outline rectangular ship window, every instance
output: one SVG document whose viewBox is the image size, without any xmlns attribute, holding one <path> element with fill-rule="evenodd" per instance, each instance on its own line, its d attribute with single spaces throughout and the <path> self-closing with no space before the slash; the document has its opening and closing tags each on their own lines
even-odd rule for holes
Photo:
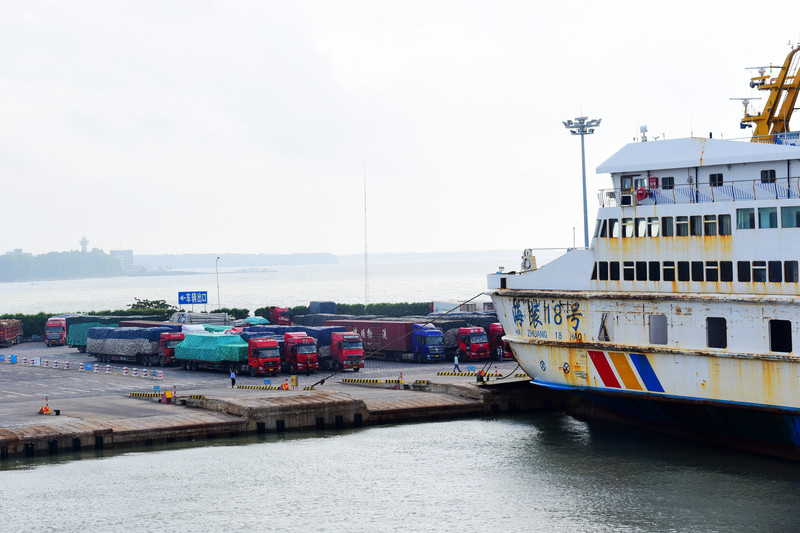
<svg viewBox="0 0 800 533">
<path fill-rule="evenodd" d="M 719 271 L 718 262 L 714 261 L 706 261 L 705 277 L 706 281 L 711 282 L 715 282 L 719 281 Z"/>
<path fill-rule="evenodd" d="M 689 232 L 688 225 L 689 227 L 688 216 L 676 216 L 676 236 L 688 236 Z"/>
<path fill-rule="evenodd" d="M 752 282 L 766 282 L 767 278 L 766 265 L 766 261 L 752 261 Z"/>
<path fill-rule="evenodd" d="M 622 238 L 629 238 L 633 236 L 633 218 L 622 218 Z"/>
<path fill-rule="evenodd" d="M 673 217 L 662 217 L 661 221 L 662 225 L 662 236 L 666 237 L 670 237 L 674 236 Z"/>
<path fill-rule="evenodd" d="M 723 185 L 723 174 L 721 173 L 713 173 L 709 175 L 709 183 L 711 187 L 718 187 Z"/>
<path fill-rule="evenodd" d="M 770 346 L 770 350 L 774 352 L 781 352 L 788 353 L 792 351 L 792 340 L 791 321 L 785 320 L 769 320 Z"/>
<path fill-rule="evenodd" d="M 731 235 L 732 233 L 731 218 L 731 214 L 722 214 L 718 216 L 719 228 L 719 235 Z"/>
<path fill-rule="evenodd" d="M 657 261 L 649 261 L 649 281 L 660 281 L 660 263 Z"/>
<path fill-rule="evenodd" d="M 693 236 L 703 236 L 703 228 L 702 217 L 698 215 L 690 216 L 690 234 Z"/>
<path fill-rule="evenodd" d="M 648 270 L 647 266 L 647 262 L 643 261 L 636 261 L 636 281 L 647 281 L 647 274 Z"/>
<path fill-rule="evenodd" d="M 773 168 L 769 170 L 761 170 L 760 174 L 760 178 L 762 183 L 774 183 L 776 180 L 776 172 Z"/>
<path fill-rule="evenodd" d="M 768 261 L 768 280 L 771 282 L 780 283 L 783 281 L 782 276 L 782 265 L 781 261 Z"/>
<path fill-rule="evenodd" d="M 596 280 L 597 278 L 597 272 L 598 266 L 597 268 L 597 263 L 594 263 L 593 268 L 593 270 L 590 279 L 592 280 Z"/>
<path fill-rule="evenodd" d="M 692 281 L 704 281 L 704 263 L 701 261 L 691 261 L 691 277 Z"/>
<path fill-rule="evenodd" d="M 719 348 L 723 349 L 727 348 L 727 334 L 726 319 L 721 317 L 707 317 L 707 346 L 711 348 Z"/>
<path fill-rule="evenodd" d="M 765 207 L 763 208 L 758 208 L 759 228 L 778 228 L 777 219 L 777 207 Z"/>
<path fill-rule="evenodd" d="M 604 281 L 608 280 L 609 271 L 608 266 L 608 262 L 604 261 L 600 261 L 598 264 L 599 268 L 598 267 L 599 279 Z"/>
<path fill-rule="evenodd" d="M 704 235 L 708 236 L 712 236 L 717 235 L 717 222 L 716 215 L 703 215 L 703 231 Z"/>
<path fill-rule="evenodd" d="M 785 207 L 781 207 L 781 226 L 785 228 L 796 228 L 800 227 L 800 206 L 787 206 Z"/>
<path fill-rule="evenodd" d="M 605 218 L 601 221 L 599 237 L 602 238 L 606 238 L 607 236 L 607 222 L 608 222 Z"/>
<path fill-rule="evenodd" d="M 663 261 L 663 277 L 664 281 L 668 281 L 670 282 L 675 281 L 675 265 L 674 261 Z"/>
<path fill-rule="evenodd" d="M 668 341 L 668 323 L 666 315 L 659 315 L 651 314 L 649 317 L 649 342 L 652 344 L 666 345 Z"/>
<path fill-rule="evenodd" d="M 623 261 L 623 276 L 624 280 L 628 281 L 632 281 L 635 279 L 634 262 L 632 261 Z"/>
<path fill-rule="evenodd" d="M 784 261 L 784 281 L 788 283 L 790 282 L 794 283 L 798 282 L 798 261 L 794 260 L 790 261 Z"/>
<path fill-rule="evenodd" d="M 645 218 L 641 217 L 635 219 L 635 237 L 645 237 L 647 228 L 646 222 Z"/>
<path fill-rule="evenodd" d="M 662 185 L 662 189 L 667 190 L 673 189 L 674 187 L 674 177 L 664 177 L 661 179 Z"/>
<path fill-rule="evenodd" d="M 751 282 L 751 277 L 750 262 L 748 261 L 737 261 L 738 281 L 741 282 Z"/>
<path fill-rule="evenodd" d="M 725 282 L 732 282 L 734 278 L 733 277 L 733 263 L 730 261 L 720 261 L 720 281 Z"/>
<path fill-rule="evenodd" d="M 619 238 L 619 219 L 608 219 L 608 238 Z"/>
<path fill-rule="evenodd" d="M 659 237 L 659 217 L 647 217 L 647 237 Z"/>
<path fill-rule="evenodd" d="M 689 261 L 678 261 L 678 281 L 690 281 L 689 271 L 690 273 L 689 265 Z"/>
<path fill-rule="evenodd" d="M 619 262 L 615 261 L 609 263 L 609 280 L 616 281 L 620 280 L 620 267 Z"/>
<path fill-rule="evenodd" d="M 755 229 L 755 216 L 753 208 L 744 208 L 736 210 L 737 222 L 737 229 Z"/>
<path fill-rule="evenodd" d="M 600 234 L 600 230 L 603 222 L 603 220 L 599 219 L 596 221 L 596 225 L 595 230 L 593 235 L 596 239 Z"/>
</svg>

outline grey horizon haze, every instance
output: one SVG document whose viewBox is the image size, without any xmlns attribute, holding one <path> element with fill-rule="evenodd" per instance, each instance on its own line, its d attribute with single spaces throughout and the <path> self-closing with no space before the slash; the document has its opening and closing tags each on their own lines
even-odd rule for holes
<svg viewBox="0 0 800 533">
<path fill-rule="evenodd" d="M 436 252 L 571 246 L 582 225 L 580 142 L 563 129 L 562 121 L 581 116 L 603 119 L 603 127 L 585 140 L 590 232 L 597 207 L 596 191 L 609 183 L 593 169 L 648 126 L 648 138 L 740 137 L 741 103 L 729 98 L 765 96 L 748 87 L 752 66 L 781 65 L 789 49 L 787 41 L 800 39 L 800 2 L 771 3 L 769 22 L 751 2 L 677 2 L 662 4 L 607 2 L 534 3 L 518 1 L 296 2 L 125 1 L 19 2 L 0 0 L 0 174 L 4 188 L 0 253 L 19 248 L 34 254 L 77 249 L 84 234 L 92 249 L 131 249 L 137 254 L 311 253 L 358 254 L 364 251 L 364 173 L 368 200 L 368 245 L 371 253 Z"/>
</svg>

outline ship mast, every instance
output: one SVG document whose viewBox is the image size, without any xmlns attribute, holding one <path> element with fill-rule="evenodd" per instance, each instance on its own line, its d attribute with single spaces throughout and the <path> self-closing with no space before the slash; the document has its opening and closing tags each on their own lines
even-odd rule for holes
<svg viewBox="0 0 800 533">
<path fill-rule="evenodd" d="M 775 78 L 765 74 L 767 68 L 774 67 L 758 67 L 759 75 L 752 78 L 750 84 L 751 88 L 756 88 L 761 91 L 769 91 L 766 104 L 759 115 L 749 115 L 745 106 L 745 115 L 741 122 L 741 128 L 752 127 L 748 124 L 755 124 L 751 142 L 774 142 L 774 135 L 789 132 L 789 122 L 797 101 L 800 84 L 800 57 L 797 53 L 800 49 L 800 44 L 790 51 L 778 74 Z"/>
</svg>

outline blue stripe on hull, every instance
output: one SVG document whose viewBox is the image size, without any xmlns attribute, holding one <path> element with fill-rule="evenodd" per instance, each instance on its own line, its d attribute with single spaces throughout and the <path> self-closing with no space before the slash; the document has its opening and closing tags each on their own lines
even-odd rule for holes
<svg viewBox="0 0 800 533">
<path fill-rule="evenodd" d="M 630 353 L 629 355 L 640 376 L 648 391 L 655 392 L 665 392 L 663 387 L 656 375 L 646 355 L 637 353 Z"/>
</svg>

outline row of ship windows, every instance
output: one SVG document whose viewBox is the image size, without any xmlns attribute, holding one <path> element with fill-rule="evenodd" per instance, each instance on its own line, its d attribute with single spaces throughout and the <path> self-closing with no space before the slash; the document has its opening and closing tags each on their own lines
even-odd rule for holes
<svg viewBox="0 0 800 533">
<path fill-rule="evenodd" d="M 594 237 L 607 238 L 654 237 L 732 235 L 731 214 L 705 215 L 625 218 L 619 219 L 614 218 L 598 220 Z M 778 228 L 778 207 L 764 207 L 762 208 L 744 208 L 736 210 L 736 230 L 756 229 L 756 223 L 759 228 Z M 800 206 L 785 206 L 780 208 L 780 228 L 800 228 Z"/>
<path fill-rule="evenodd" d="M 792 351 L 792 323 L 788 320 L 773 319 L 768 321 L 770 351 L 788 353 Z M 725 349 L 727 348 L 727 320 L 723 317 L 706 317 L 706 337 L 707 347 Z M 668 341 L 668 324 L 666 315 L 651 314 L 649 318 L 649 340 L 651 344 L 666 345 Z M 601 328 L 601 337 L 605 333 Z"/>
<path fill-rule="evenodd" d="M 633 176 L 622 176 L 620 181 L 622 190 L 632 190 L 647 186 L 651 188 L 658 188 L 659 184 L 659 177 L 651 177 L 647 179 Z M 776 182 L 776 171 L 772 169 L 760 171 L 760 179 L 761 183 L 772 183 Z M 718 187 L 723 185 L 724 181 L 723 173 L 711 173 L 709 176 L 709 185 L 713 187 Z M 661 177 L 661 189 L 673 189 L 675 185 L 674 177 Z"/>
<path fill-rule="evenodd" d="M 657 281 L 734 282 L 734 263 L 729 261 L 599 261 L 594 264 L 591 279 L 603 281 Z M 752 282 L 795 283 L 799 282 L 798 260 L 782 261 L 736 261 L 736 279 L 740 282 Z"/>
</svg>

